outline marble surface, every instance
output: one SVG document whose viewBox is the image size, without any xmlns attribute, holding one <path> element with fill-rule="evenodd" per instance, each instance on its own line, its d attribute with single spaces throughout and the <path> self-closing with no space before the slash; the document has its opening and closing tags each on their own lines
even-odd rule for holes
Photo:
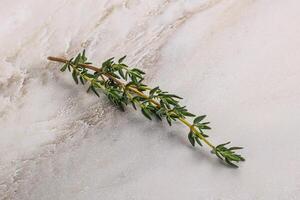
<svg viewBox="0 0 300 200">
<path fill-rule="evenodd" d="M 175 1 L 161 0 L 88 0 L 84 1 L 56 0 L 1 0 L 0 15 L 0 161 L 0 199 L 29 199 L 33 200 L 56 199 L 95 199 L 152 200 L 156 199 L 259 200 L 287 200 L 300 199 L 300 136 L 299 132 L 300 108 L 300 2 L 296 0 L 182 0 Z M 233 144 L 246 147 L 243 153 L 247 160 L 238 170 L 225 167 L 204 148 L 191 148 L 187 140 L 185 127 L 179 124 L 169 128 L 167 124 L 147 121 L 140 114 L 128 109 L 124 114 L 112 107 L 103 95 L 98 99 L 93 95 L 85 93 L 82 86 L 74 86 L 69 73 L 61 74 L 57 64 L 48 62 L 45 57 L 52 55 L 71 57 L 84 48 L 95 63 L 100 63 L 106 58 L 128 54 L 127 64 L 141 68 L 147 72 L 147 83 L 154 86 L 159 85 L 165 89 L 185 97 L 184 102 L 194 113 L 207 114 L 213 128 L 209 133 L 215 143 L 231 140 Z"/>
</svg>

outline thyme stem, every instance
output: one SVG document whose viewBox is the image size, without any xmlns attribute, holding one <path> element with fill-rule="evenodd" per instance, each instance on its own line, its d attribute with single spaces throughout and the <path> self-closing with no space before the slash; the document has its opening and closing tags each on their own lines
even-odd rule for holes
<svg viewBox="0 0 300 200">
<path fill-rule="evenodd" d="M 210 122 L 200 122 L 207 116 L 205 115 L 196 117 L 193 123 L 191 123 L 185 117 L 194 117 L 194 115 L 178 104 L 178 96 L 161 91 L 158 87 L 152 89 L 147 86 L 142 84 L 144 72 L 138 69 L 129 69 L 127 65 L 121 64 L 125 57 L 120 58 L 118 64 L 114 63 L 112 58 L 104 62 L 101 69 L 86 62 L 85 51 L 83 51 L 83 54 L 79 54 L 76 58 L 75 61 L 62 58 L 49 56 L 47 60 L 63 63 L 65 64 L 61 70 L 61 71 L 65 71 L 67 67 L 71 72 L 70 66 L 73 70 L 72 76 L 76 83 L 78 83 L 78 75 L 82 84 L 84 84 L 84 80 L 90 82 L 90 87 L 98 97 L 99 96 L 95 88 L 101 88 L 110 99 L 113 102 L 118 105 L 123 109 L 123 104 L 127 104 L 127 100 L 121 99 L 126 97 L 133 105 L 136 110 L 135 105 L 136 102 L 140 106 L 145 117 L 151 119 L 150 115 L 154 114 L 160 119 L 165 116 L 170 126 L 172 120 L 176 122 L 176 118 L 189 128 L 190 132 L 188 135 L 189 140 L 194 147 L 195 141 L 202 147 L 200 140 L 202 141 L 211 148 L 213 153 L 230 165 L 237 167 L 233 162 L 245 161 L 245 159 L 241 156 L 235 153 L 234 150 L 242 149 L 239 147 L 225 147 L 228 143 L 221 144 L 216 146 L 206 139 L 208 136 L 203 133 L 203 129 L 211 129 L 206 125 Z M 120 76 L 127 81 L 127 76 L 129 75 L 131 82 L 125 83 L 119 80 Z M 88 73 L 88 69 L 94 71 L 94 75 Z M 149 96 L 142 91 L 146 91 L 149 90 Z M 123 92 L 123 98 L 119 96 L 120 92 Z M 102 80 L 98 80 L 99 75 Z M 136 95 L 138 96 L 132 96 L 132 93 Z M 161 100 L 159 102 L 154 99 L 156 99 Z M 131 94 L 127 92 L 127 90 L 131 92 Z"/>
</svg>

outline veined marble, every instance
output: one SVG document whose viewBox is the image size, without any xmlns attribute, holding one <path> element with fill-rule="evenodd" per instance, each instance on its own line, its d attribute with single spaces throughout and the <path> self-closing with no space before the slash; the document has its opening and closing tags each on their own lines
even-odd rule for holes
<svg viewBox="0 0 300 200">
<path fill-rule="evenodd" d="M 150 200 L 159 199 L 256 200 L 260 199 L 285 200 L 300 199 L 300 136 L 299 132 L 300 104 L 300 2 L 296 0 L 99 0 L 74 1 L 65 0 L 1 0 L 0 13 L 0 173 L 0 199 L 36 200 L 53 199 L 95 199 Z M 99 98 L 85 92 L 83 86 L 75 86 L 69 74 L 59 72 L 58 64 L 46 61 L 48 55 L 71 57 L 84 48 L 93 63 L 100 63 L 111 56 L 120 57 L 126 54 L 128 64 L 142 68 L 147 74 L 147 83 L 176 93 L 185 98 L 184 103 L 195 113 L 206 114 L 212 123 L 211 140 L 217 143 L 231 140 L 233 144 L 246 147 L 243 153 L 247 160 L 238 170 L 225 167 L 205 148 L 191 148 L 186 136 L 188 130 L 180 124 L 170 127 L 165 123 L 149 122 L 140 114 L 129 109 L 124 113 L 117 111 L 103 95 Z"/>
</svg>

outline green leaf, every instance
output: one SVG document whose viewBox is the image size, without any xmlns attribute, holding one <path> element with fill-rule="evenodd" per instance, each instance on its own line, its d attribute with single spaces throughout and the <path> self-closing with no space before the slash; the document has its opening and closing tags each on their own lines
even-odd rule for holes
<svg viewBox="0 0 300 200">
<path fill-rule="evenodd" d="M 138 84 L 137 78 L 135 76 L 131 76 L 131 79 L 134 84 Z"/>
<path fill-rule="evenodd" d="M 202 132 L 199 133 L 204 137 L 210 137 Z"/>
<path fill-rule="evenodd" d="M 183 99 L 183 98 L 173 94 L 167 94 L 163 95 L 166 96 L 179 99 Z"/>
<path fill-rule="evenodd" d="M 227 157 L 229 160 L 236 161 L 240 161 L 241 160 L 239 156 L 234 154 L 228 154 Z"/>
<path fill-rule="evenodd" d="M 161 122 L 162 120 L 162 118 L 159 114 L 155 113 L 155 115 Z"/>
<path fill-rule="evenodd" d="M 126 78 L 122 69 L 119 69 L 118 72 L 122 78 L 126 80 Z"/>
<path fill-rule="evenodd" d="M 214 149 L 213 153 L 215 153 L 217 157 L 223 161 L 223 158 L 216 149 L 215 151 Z"/>
<path fill-rule="evenodd" d="M 81 57 L 81 56 L 80 52 L 75 59 L 74 62 L 75 66 L 77 66 L 79 61 Z"/>
<path fill-rule="evenodd" d="M 62 68 L 61 67 L 60 71 L 63 72 L 67 69 L 68 65 L 67 63 L 65 64 L 64 64 Z"/>
<path fill-rule="evenodd" d="M 91 89 L 99 98 L 100 96 L 96 90 L 94 86 L 90 86 Z"/>
<path fill-rule="evenodd" d="M 201 115 L 203 116 L 199 116 L 194 119 L 193 123 L 196 124 L 202 121 L 206 116 L 207 115 Z"/>
<path fill-rule="evenodd" d="M 68 69 L 70 73 L 71 71 L 71 66 L 70 66 L 73 62 L 73 58 L 71 58 L 67 63 L 66 62 L 67 66 Z"/>
<path fill-rule="evenodd" d="M 118 60 L 118 63 L 122 63 L 123 61 L 126 57 L 126 55 L 122 57 Z"/>
<path fill-rule="evenodd" d="M 81 57 L 83 61 L 83 63 L 87 64 L 86 61 L 87 59 L 85 55 L 85 49 L 84 49 Z"/>
<path fill-rule="evenodd" d="M 243 149 L 243 147 L 230 147 L 229 150 L 238 150 Z"/>
<path fill-rule="evenodd" d="M 206 129 L 210 130 L 212 128 L 206 125 L 203 126 L 201 126 L 201 129 Z"/>
<path fill-rule="evenodd" d="M 107 67 L 111 67 L 111 66 L 113 62 L 114 57 L 112 57 L 110 58 L 104 62 L 103 61 L 102 66 L 105 70 Z"/>
<path fill-rule="evenodd" d="M 151 114 L 148 109 L 144 108 L 141 108 L 141 112 L 142 112 L 144 116 L 150 120 L 152 120 L 151 115 Z"/>
<path fill-rule="evenodd" d="M 197 143 L 201 146 L 203 146 L 198 136 L 196 136 L 195 139 Z"/>
<path fill-rule="evenodd" d="M 78 84 L 78 79 L 76 70 L 73 70 L 72 75 L 73 78 L 76 84 Z"/>
<path fill-rule="evenodd" d="M 155 92 L 159 90 L 159 87 L 158 86 L 150 90 L 149 94 L 150 94 L 151 97 Z"/>
<path fill-rule="evenodd" d="M 245 158 L 239 155 L 241 161 L 245 161 Z"/>
<path fill-rule="evenodd" d="M 91 86 L 89 86 L 86 92 L 88 93 L 91 89 Z"/>
<path fill-rule="evenodd" d="M 190 117 L 194 117 L 195 115 L 189 112 L 185 111 L 184 111 L 181 113 L 185 116 Z"/>
<path fill-rule="evenodd" d="M 141 70 L 137 68 L 133 68 L 132 71 L 138 72 L 140 74 L 144 74 L 146 73 Z"/>
<path fill-rule="evenodd" d="M 172 125 L 172 121 L 171 117 L 167 116 L 166 118 L 169 125 L 170 127 Z"/>
<path fill-rule="evenodd" d="M 229 144 L 230 142 L 231 141 L 224 143 L 223 144 L 219 144 L 216 148 L 219 148 L 224 147 L 224 146 Z"/>
<path fill-rule="evenodd" d="M 191 130 L 188 135 L 188 138 L 190 142 L 192 145 L 193 146 L 195 146 L 195 141 L 194 134 Z"/>
<path fill-rule="evenodd" d="M 93 78 L 94 80 L 95 76 L 96 75 L 88 74 L 87 74 L 85 75 L 89 78 Z"/>
<path fill-rule="evenodd" d="M 81 75 L 79 78 L 81 83 L 82 83 L 83 86 L 85 83 L 83 78 L 82 77 Z"/>
<path fill-rule="evenodd" d="M 136 106 L 134 102 L 135 101 L 131 101 L 132 105 L 135 110 L 137 110 Z"/>
<path fill-rule="evenodd" d="M 169 104 L 177 106 L 175 105 L 178 105 L 178 101 L 175 100 L 171 98 L 166 98 L 166 100 Z"/>
<path fill-rule="evenodd" d="M 225 162 L 231 166 L 237 168 L 239 167 L 233 163 L 227 158 L 225 158 Z"/>
</svg>

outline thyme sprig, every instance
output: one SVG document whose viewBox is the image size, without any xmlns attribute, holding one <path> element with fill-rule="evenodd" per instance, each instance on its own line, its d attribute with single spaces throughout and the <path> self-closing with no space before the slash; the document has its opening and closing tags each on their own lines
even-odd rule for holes
<svg viewBox="0 0 300 200">
<path fill-rule="evenodd" d="M 92 63 L 88 61 L 84 51 L 75 57 L 68 60 L 62 58 L 52 57 L 48 57 L 49 60 L 64 63 L 61 69 L 62 73 L 68 69 L 72 74 L 75 83 L 79 85 L 79 81 L 83 85 L 88 84 L 89 86 L 87 92 L 91 91 L 99 97 L 99 89 L 107 96 L 109 100 L 123 111 L 128 104 L 131 104 L 136 111 L 138 106 L 139 107 L 143 115 L 150 120 L 154 117 L 160 120 L 166 119 L 167 123 L 171 126 L 174 122 L 179 121 L 186 125 L 189 129 L 188 138 L 192 146 L 198 145 L 203 146 L 203 142 L 211 148 L 211 152 L 231 166 L 238 167 L 236 164 L 241 161 L 245 161 L 245 159 L 240 155 L 236 153 L 236 150 L 242 149 L 242 147 L 226 147 L 230 142 L 215 146 L 206 138 L 210 137 L 204 131 L 211 129 L 208 122 L 205 121 L 206 115 L 197 116 L 187 110 L 186 106 L 182 106 L 180 103 L 181 97 L 163 90 L 158 87 L 159 86 L 152 88 L 143 83 L 145 72 L 136 68 L 131 68 L 124 64 L 123 62 L 126 56 L 122 57 L 116 62 L 114 58 L 111 58 L 102 63 L 102 67 L 98 68 L 91 65 Z M 188 119 L 193 118 L 193 123 L 189 122 Z"/>
</svg>

